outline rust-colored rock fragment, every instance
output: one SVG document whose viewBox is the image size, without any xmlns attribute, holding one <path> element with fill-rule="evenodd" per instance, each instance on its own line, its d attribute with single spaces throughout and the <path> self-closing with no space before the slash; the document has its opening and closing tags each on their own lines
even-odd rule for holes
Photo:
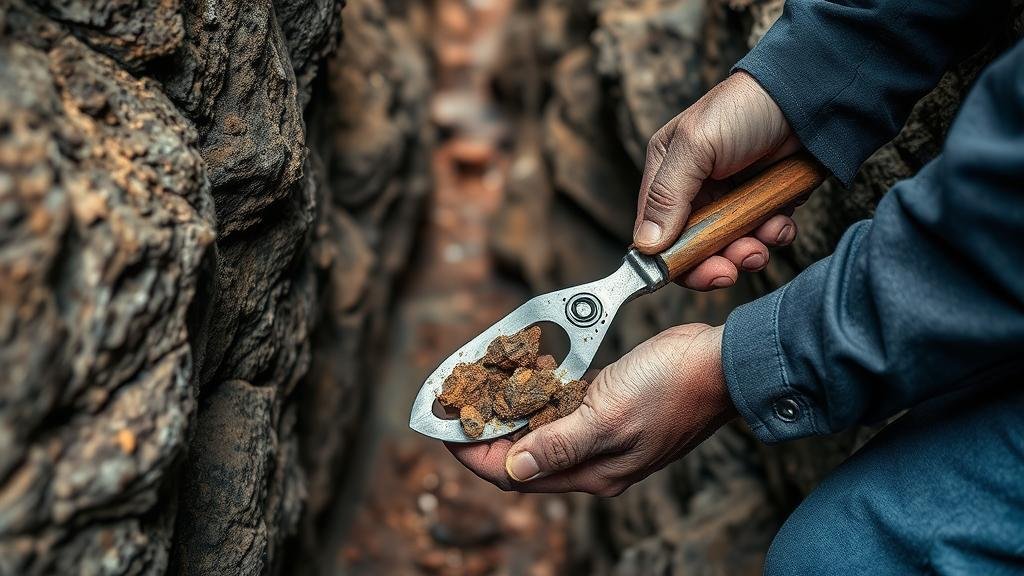
<svg viewBox="0 0 1024 576">
<path fill-rule="evenodd" d="M 543 408 L 559 388 L 559 382 L 551 371 L 543 370 L 533 370 L 526 368 L 520 368 L 507 380 L 504 392 L 504 398 L 509 408 L 509 412 L 512 418 L 518 418 L 526 416 Z"/>
<path fill-rule="evenodd" d="M 460 422 L 466 435 L 472 438 L 476 438 L 482 435 L 486 420 L 477 408 L 468 404 L 460 409 Z"/>
<path fill-rule="evenodd" d="M 537 369 L 542 370 L 555 370 L 558 366 L 558 361 L 552 355 L 547 354 L 538 356 L 533 366 Z"/>
<path fill-rule="evenodd" d="M 495 367 L 506 370 L 513 370 L 519 367 L 526 367 L 533 366 L 536 361 L 539 349 L 541 330 L 539 326 L 534 326 L 509 336 L 499 336 L 489 344 L 482 362 L 485 366 Z"/>
<path fill-rule="evenodd" d="M 494 417 L 501 421 L 509 421 L 530 416 L 530 430 L 538 427 L 573 411 L 580 403 L 587 385 L 584 381 L 574 381 L 564 385 L 554 373 L 558 363 L 552 355 L 538 355 L 541 331 L 539 327 L 531 327 L 510 336 L 499 336 L 488 345 L 486 355 L 476 362 L 458 364 L 444 382 L 438 399 L 443 406 L 460 410 L 460 423 L 469 438 L 479 438 L 482 434 L 485 423 Z"/>
<path fill-rule="evenodd" d="M 486 396 L 488 373 L 484 367 L 475 363 L 460 363 L 454 368 L 452 373 L 445 380 L 442 387 L 442 392 L 438 398 L 441 404 L 447 407 L 458 408 L 468 405 L 476 405 Z"/>
<path fill-rule="evenodd" d="M 495 415 L 502 420 L 510 420 L 515 419 L 503 393 L 499 393 L 494 398 L 493 407 Z"/>
<path fill-rule="evenodd" d="M 553 404 L 548 403 L 542 410 L 535 413 L 530 419 L 528 425 L 529 430 L 535 430 L 539 427 L 554 421 L 560 417 L 557 407 Z"/>
<path fill-rule="evenodd" d="M 571 413 L 581 405 L 589 384 L 585 381 L 581 380 L 573 380 L 561 386 L 557 392 L 554 399 L 557 407 L 558 417 L 564 417 Z"/>
</svg>

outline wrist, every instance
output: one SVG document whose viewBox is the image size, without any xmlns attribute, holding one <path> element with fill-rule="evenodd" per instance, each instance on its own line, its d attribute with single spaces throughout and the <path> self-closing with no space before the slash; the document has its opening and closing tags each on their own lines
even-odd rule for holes
<svg viewBox="0 0 1024 576">
<path fill-rule="evenodd" d="M 707 389 L 713 408 L 722 420 L 723 423 L 738 416 L 738 412 L 731 398 L 726 381 L 722 352 L 724 333 L 724 325 L 710 327 L 701 333 L 698 337 L 702 354 L 702 370 Z"/>
<path fill-rule="evenodd" d="M 755 109 L 748 112 L 755 116 L 762 119 L 768 126 L 772 127 L 772 132 L 783 139 L 787 138 L 793 134 L 792 128 L 781 108 L 771 95 L 758 81 L 755 77 L 741 69 L 733 73 L 728 80 L 734 81 L 747 95 L 746 99 Z"/>
</svg>

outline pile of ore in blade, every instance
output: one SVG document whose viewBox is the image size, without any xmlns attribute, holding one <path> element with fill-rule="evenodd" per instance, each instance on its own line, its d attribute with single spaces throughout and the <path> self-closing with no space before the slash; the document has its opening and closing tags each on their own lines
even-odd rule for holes
<svg viewBox="0 0 1024 576">
<path fill-rule="evenodd" d="M 478 438 L 483 434 L 485 424 L 493 418 L 500 424 L 530 416 L 528 428 L 532 430 L 572 413 L 582 402 L 588 383 L 579 379 L 563 383 L 556 374 L 557 362 L 551 355 L 539 355 L 541 328 L 534 326 L 508 336 L 499 336 L 490 343 L 483 358 L 473 363 L 459 363 L 445 380 L 438 400 L 446 408 L 458 410 L 461 424 L 465 434 L 471 438 Z"/>
</svg>

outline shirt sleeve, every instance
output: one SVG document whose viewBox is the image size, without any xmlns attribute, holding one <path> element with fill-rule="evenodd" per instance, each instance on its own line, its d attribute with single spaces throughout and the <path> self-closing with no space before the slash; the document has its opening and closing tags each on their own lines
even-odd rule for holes
<svg viewBox="0 0 1024 576">
<path fill-rule="evenodd" d="M 1004 3 L 995 1 L 951 0 L 917 2 L 910 0 L 862 0 L 858 1 L 787 0 L 782 15 L 762 39 L 734 68 L 750 73 L 777 102 L 804 146 L 845 185 L 849 185 L 862 162 L 881 145 L 893 138 L 905 122 L 915 102 L 936 85 L 944 71 L 955 58 L 976 45 Z"/>
<path fill-rule="evenodd" d="M 723 362 L 730 394 L 739 411 L 760 439 L 770 443 L 816 434 L 832 433 L 856 424 L 881 420 L 931 397 L 1010 376 L 1019 380 L 1024 367 L 1024 72 L 1024 43 L 1019 43 L 986 70 L 963 103 L 940 155 L 911 179 L 899 182 L 881 199 L 873 219 L 860 222 L 846 232 L 833 255 L 808 268 L 776 292 L 735 310 L 727 320 L 723 344 Z"/>
</svg>

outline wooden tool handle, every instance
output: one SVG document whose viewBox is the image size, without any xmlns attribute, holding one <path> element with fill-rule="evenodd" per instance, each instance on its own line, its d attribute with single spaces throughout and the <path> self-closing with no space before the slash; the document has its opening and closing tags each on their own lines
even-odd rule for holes
<svg viewBox="0 0 1024 576">
<path fill-rule="evenodd" d="M 671 279 L 691 269 L 735 240 L 747 234 L 778 211 L 814 190 L 825 179 L 826 170 L 807 153 L 800 153 L 783 160 L 709 204 L 698 209 L 691 214 L 681 236 L 674 244 L 659 255 Z"/>
</svg>

